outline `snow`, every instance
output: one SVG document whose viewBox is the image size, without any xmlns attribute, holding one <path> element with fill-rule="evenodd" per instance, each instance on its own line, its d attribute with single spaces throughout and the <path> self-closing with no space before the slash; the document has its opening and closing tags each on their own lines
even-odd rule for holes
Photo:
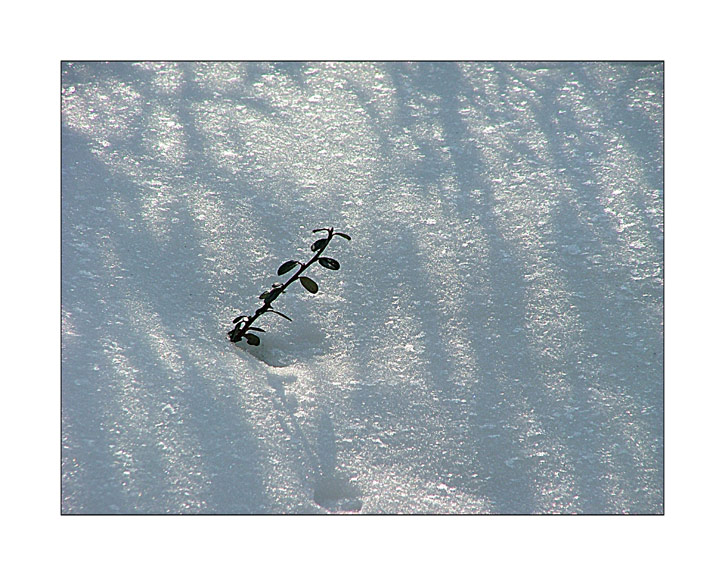
<svg viewBox="0 0 725 576">
<path fill-rule="evenodd" d="M 408 514 L 663 513 L 663 69 L 662 63 L 261 63 L 74 63 L 62 65 L 62 509 L 63 513 L 403 513 Z M 341 270 L 309 269 L 321 290 L 313 296 L 296 284 L 275 303 L 293 322 L 265 314 L 259 348 L 225 339 L 234 316 L 253 313 L 282 261 L 309 258 L 313 229 L 327 226 L 351 235 L 351 242 L 335 236 L 325 253 L 341 263 Z"/>
</svg>

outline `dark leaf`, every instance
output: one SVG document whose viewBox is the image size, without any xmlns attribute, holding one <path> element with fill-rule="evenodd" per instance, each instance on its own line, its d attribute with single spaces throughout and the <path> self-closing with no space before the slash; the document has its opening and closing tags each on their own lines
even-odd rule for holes
<svg viewBox="0 0 725 576">
<path fill-rule="evenodd" d="M 260 344 L 260 340 L 259 337 L 254 334 L 246 333 L 245 332 L 244 336 L 249 344 L 252 345 L 256 346 Z"/>
<path fill-rule="evenodd" d="M 265 330 L 257 327 L 249 327 L 248 330 L 256 331 L 261 332 L 265 332 Z"/>
<path fill-rule="evenodd" d="M 349 242 L 351 239 L 352 238 L 348 235 L 344 233 L 336 232 L 335 235 L 338 235 L 348 240 Z"/>
<path fill-rule="evenodd" d="M 322 249 L 322 248 L 326 247 L 330 239 L 326 238 L 321 238 L 316 241 L 312 244 L 311 249 L 314 252 Z"/>
<path fill-rule="evenodd" d="M 323 267 L 333 270 L 339 270 L 340 266 L 339 262 L 334 259 L 325 257 L 320 257 L 318 261 Z"/>
<path fill-rule="evenodd" d="M 292 321 L 292 319 L 284 314 L 278 311 L 273 309 L 270 309 L 267 311 L 272 312 L 290 321 Z"/>
<path fill-rule="evenodd" d="M 229 337 L 232 342 L 237 342 L 241 339 L 242 335 L 242 332 L 240 328 L 241 323 L 237 323 L 232 330 L 227 333 Z"/>
<path fill-rule="evenodd" d="M 325 231 L 330 231 L 330 229 L 328 228 L 322 228 L 318 229 L 314 229 L 313 232 L 314 233 Z"/>
<path fill-rule="evenodd" d="M 314 293 L 318 292 L 318 286 L 315 281 L 308 277 L 300 277 L 299 279 L 302 284 L 309 292 Z"/>
<path fill-rule="evenodd" d="M 288 272 L 293 269 L 298 262 L 295 260 L 289 260 L 281 265 L 278 270 L 277 273 L 278 275 L 282 275 Z"/>
<path fill-rule="evenodd" d="M 232 321 L 232 323 L 236 324 L 237 322 L 244 321 L 248 320 L 248 317 L 244 315 L 240 315 L 242 316 L 239 316 Z"/>
<path fill-rule="evenodd" d="M 259 299 L 263 299 L 264 300 L 270 295 L 270 291 L 266 291 L 261 294 L 260 293 Z"/>
<path fill-rule="evenodd" d="M 277 298 L 282 291 L 281 287 L 277 287 L 269 291 L 264 299 L 265 303 L 267 303 L 271 302 Z"/>
</svg>

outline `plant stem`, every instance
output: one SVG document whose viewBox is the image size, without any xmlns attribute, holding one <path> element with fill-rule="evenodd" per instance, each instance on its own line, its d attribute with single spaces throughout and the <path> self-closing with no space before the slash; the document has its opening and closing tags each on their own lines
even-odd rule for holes
<svg viewBox="0 0 725 576">
<path fill-rule="evenodd" d="M 239 341 L 257 319 L 272 308 L 271 304 L 275 300 L 295 281 L 298 279 L 301 274 L 310 266 L 317 261 L 328 245 L 333 236 L 333 228 L 327 229 L 328 235 L 327 241 L 314 255 L 307 263 L 303 264 L 299 262 L 300 267 L 281 287 L 276 290 L 276 294 L 265 302 L 253 315 L 229 332 L 230 339 L 234 342 Z"/>
</svg>

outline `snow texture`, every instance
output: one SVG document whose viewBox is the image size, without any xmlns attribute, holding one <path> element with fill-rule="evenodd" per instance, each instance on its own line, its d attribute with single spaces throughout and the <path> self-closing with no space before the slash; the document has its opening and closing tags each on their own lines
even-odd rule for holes
<svg viewBox="0 0 725 576">
<path fill-rule="evenodd" d="M 120 63 L 63 63 L 62 68 L 62 513 L 529 513 L 663 513 L 663 68 L 662 63 Z M 311 229 L 326 226 L 352 235 L 351 243 L 336 236 L 324 254 L 341 261 L 341 270 L 310 269 L 321 290 L 313 296 L 296 283 L 275 304 L 295 322 L 265 314 L 259 348 L 226 340 L 232 317 L 254 311 L 282 261 L 310 258 Z"/>
</svg>

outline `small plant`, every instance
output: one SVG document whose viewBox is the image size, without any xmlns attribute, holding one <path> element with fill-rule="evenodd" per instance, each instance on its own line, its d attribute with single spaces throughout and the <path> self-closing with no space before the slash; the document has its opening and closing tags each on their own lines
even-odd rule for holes
<svg viewBox="0 0 725 576">
<path fill-rule="evenodd" d="M 304 264 L 297 260 L 289 260 L 280 265 L 277 271 L 278 276 L 285 275 L 298 266 L 300 267 L 285 283 L 276 282 L 267 290 L 258 296 L 265 303 L 251 316 L 242 315 L 233 319 L 234 328 L 228 332 L 229 339 L 233 342 L 237 342 L 245 338 L 248 344 L 256 346 L 260 344 L 259 336 L 252 332 L 265 332 L 265 330 L 252 325 L 256 320 L 266 313 L 271 312 L 291 321 L 289 317 L 272 307 L 272 303 L 292 284 L 297 280 L 308 291 L 313 294 L 318 293 L 318 285 L 311 277 L 300 275 L 313 264 L 317 261 L 322 267 L 332 270 L 340 270 L 340 263 L 335 259 L 321 256 L 324 251 L 334 236 L 340 236 L 349 241 L 351 236 L 340 232 L 335 232 L 331 226 L 330 228 L 313 229 L 313 233 L 326 232 L 328 236 L 316 240 L 311 246 L 311 250 L 315 253 L 309 261 Z"/>
</svg>

